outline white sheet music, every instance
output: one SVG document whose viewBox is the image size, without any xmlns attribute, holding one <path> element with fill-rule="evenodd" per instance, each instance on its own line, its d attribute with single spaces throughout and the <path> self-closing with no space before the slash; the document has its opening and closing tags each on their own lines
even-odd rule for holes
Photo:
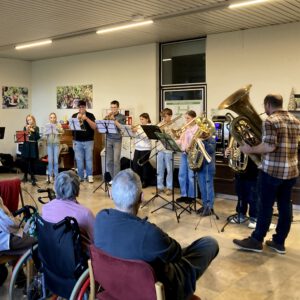
<svg viewBox="0 0 300 300">
<path fill-rule="evenodd" d="M 132 126 L 130 125 L 121 125 L 122 130 L 121 130 L 123 134 L 123 137 L 135 137 L 135 133 L 132 130 Z"/>
<path fill-rule="evenodd" d="M 58 130 L 57 129 L 56 124 L 48 123 L 50 124 L 46 124 L 45 126 L 44 133 L 46 135 L 55 134 L 59 134 Z"/>
<path fill-rule="evenodd" d="M 97 120 L 95 121 L 97 128 L 98 132 L 101 133 L 110 133 L 114 134 L 118 133 L 118 130 L 113 120 Z"/>
<path fill-rule="evenodd" d="M 83 129 L 81 128 L 79 120 L 76 118 L 71 118 L 67 121 L 69 121 L 69 126 L 71 130 L 74 130 L 79 131 Z"/>
</svg>

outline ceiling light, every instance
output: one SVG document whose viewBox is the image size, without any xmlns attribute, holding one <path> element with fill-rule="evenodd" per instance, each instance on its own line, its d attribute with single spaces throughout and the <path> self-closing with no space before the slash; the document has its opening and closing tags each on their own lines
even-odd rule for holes
<svg viewBox="0 0 300 300">
<path fill-rule="evenodd" d="M 228 6 L 231 10 L 233 8 L 237 8 L 239 7 L 251 5 L 260 3 L 268 1 L 269 0 L 252 0 L 248 1 L 242 2 L 231 4 Z"/>
<path fill-rule="evenodd" d="M 132 23 L 128 23 L 123 25 L 116 26 L 102 29 L 100 29 L 95 33 L 100 34 L 101 34 L 109 32 L 117 31 L 140 26 L 152 24 L 154 22 L 151 20 L 146 20 L 148 21 L 136 22 Z"/>
<path fill-rule="evenodd" d="M 164 62 L 171 61 L 172 61 L 172 58 L 165 58 L 161 60 Z"/>
<path fill-rule="evenodd" d="M 52 40 L 45 40 L 41 41 L 35 42 L 23 44 L 15 46 L 16 51 L 17 50 L 33 47 L 41 46 L 49 44 L 53 43 L 52 42 Z"/>
</svg>

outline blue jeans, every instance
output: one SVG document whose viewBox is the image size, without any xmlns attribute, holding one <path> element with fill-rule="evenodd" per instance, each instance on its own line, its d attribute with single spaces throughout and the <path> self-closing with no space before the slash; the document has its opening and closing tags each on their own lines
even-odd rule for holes
<svg viewBox="0 0 300 300">
<path fill-rule="evenodd" d="M 120 162 L 121 152 L 122 140 L 111 139 L 107 138 L 106 153 L 106 172 L 109 172 L 112 178 L 117 175 L 120 170 Z"/>
<path fill-rule="evenodd" d="M 194 172 L 189 168 L 187 154 L 182 152 L 181 157 L 179 169 L 178 178 L 180 186 L 181 196 L 184 197 L 189 197 L 193 198 L 195 196 L 194 179 Z"/>
<path fill-rule="evenodd" d="M 209 163 L 209 164 L 204 162 L 202 167 L 200 171 L 198 171 L 198 181 L 201 194 L 201 196 L 202 202 L 204 207 L 207 206 L 211 209 L 213 208 L 215 195 L 214 190 L 214 179 L 215 169 L 214 162 Z"/>
<path fill-rule="evenodd" d="M 286 180 L 273 177 L 264 172 L 261 171 L 259 175 L 258 188 L 259 193 L 260 197 L 259 206 L 258 216 L 256 228 L 252 234 L 252 237 L 259 241 L 263 241 L 269 229 L 272 218 L 273 210 L 273 206 L 276 199 L 277 204 L 279 216 L 275 234 L 273 236 L 273 241 L 278 244 L 283 245 L 289 233 L 292 219 L 292 204 L 291 199 L 292 187 L 296 182 L 297 178 L 287 179 Z"/>
<path fill-rule="evenodd" d="M 54 175 L 56 178 L 58 174 L 58 167 L 59 149 L 59 144 L 49 144 L 47 145 L 48 163 L 48 174 L 50 177 Z"/>
<path fill-rule="evenodd" d="M 164 188 L 164 179 L 165 169 L 167 169 L 166 185 L 167 189 L 171 190 L 173 186 L 172 159 L 172 154 L 173 153 L 169 152 L 160 151 L 157 156 L 157 169 L 158 167 L 157 174 L 157 185 L 158 189 L 163 190 Z"/>
<path fill-rule="evenodd" d="M 241 175 L 237 174 L 235 176 L 235 188 L 238 198 L 238 202 L 236 208 L 236 212 L 246 216 L 248 208 L 248 204 L 249 206 L 249 215 L 250 219 L 255 220 L 256 220 L 257 216 L 257 207 L 258 203 L 257 198 L 258 198 L 257 191 L 257 181 L 256 179 L 252 179 L 250 180 L 240 176 Z"/>
<path fill-rule="evenodd" d="M 94 141 L 82 141 L 84 142 L 78 141 L 74 141 L 73 143 L 73 147 L 75 154 L 75 156 L 77 167 L 79 177 L 83 180 L 84 178 L 84 166 L 86 170 L 86 176 L 92 176 L 93 174 L 93 155 Z"/>
</svg>

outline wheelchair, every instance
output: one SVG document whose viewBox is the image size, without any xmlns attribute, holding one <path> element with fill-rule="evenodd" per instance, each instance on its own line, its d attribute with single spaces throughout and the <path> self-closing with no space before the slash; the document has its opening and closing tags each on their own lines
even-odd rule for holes
<svg viewBox="0 0 300 300">
<path fill-rule="evenodd" d="M 45 299 L 52 295 L 56 295 L 68 299 L 83 299 L 88 297 L 89 281 L 89 272 L 87 266 L 87 256 L 82 248 L 80 230 L 76 218 L 68 217 L 55 224 L 47 222 L 38 215 L 35 216 L 36 231 L 38 243 L 33 248 L 29 250 L 20 258 L 13 271 L 9 287 L 9 300 L 19 299 L 25 294 L 30 300 Z M 21 272 L 26 273 L 26 283 L 23 290 L 15 288 L 17 276 Z"/>
</svg>

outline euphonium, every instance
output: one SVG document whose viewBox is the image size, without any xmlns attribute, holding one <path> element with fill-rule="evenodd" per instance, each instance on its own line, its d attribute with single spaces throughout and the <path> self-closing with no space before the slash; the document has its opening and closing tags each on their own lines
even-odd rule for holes
<svg viewBox="0 0 300 300">
<path fill-rule="evenodd" d="M 189 167 L 191 170 L 196 171 L 200 169 L 204 158 L 209 162 L 211 161 L 211 158 L 207 152 L 203 143 L 202 140 L 205 140 L 209 138 L 214 134 L 215 130 L 215 126 L 213 122 L 209 119 L 205 117 L 196 117 L 194 121 L 198 125 L 198 129 L 194 135 L 189 147 L 188 155 L 188 159 Z"/>
<path fill-rule="evenodd" d="M 248 161 L 248 155 L 240 151 L 237 141 L 235 140 L 233 136 L 231 136 L 228 148 L 230 149 L 230 153 L 228 157 L 228 166 L 237 172 L 242 172 L 246 169 Z"/>
<path fill-rule="evenodd" d="M 252 85 L 250 84 L 245 87 L 238 90 L 231 95 L 227 98 L 219 105 L 218 109 L 229 109 L 233 111 L 239 115 L 238 117 L 233 119 L 230 124 L 229 130 L 231 135 L 232 135 L 239 145 L 247 144 L 251 146 L 255 146 L 261 143 L 262 135 L 262 121 L 260 117 L 256 111 L 250 103 L 249 96 L 249 92 Z M 261 158 L 259 154 L 248 154 L 258 167 L 261 162 Z"/>
</svg>

